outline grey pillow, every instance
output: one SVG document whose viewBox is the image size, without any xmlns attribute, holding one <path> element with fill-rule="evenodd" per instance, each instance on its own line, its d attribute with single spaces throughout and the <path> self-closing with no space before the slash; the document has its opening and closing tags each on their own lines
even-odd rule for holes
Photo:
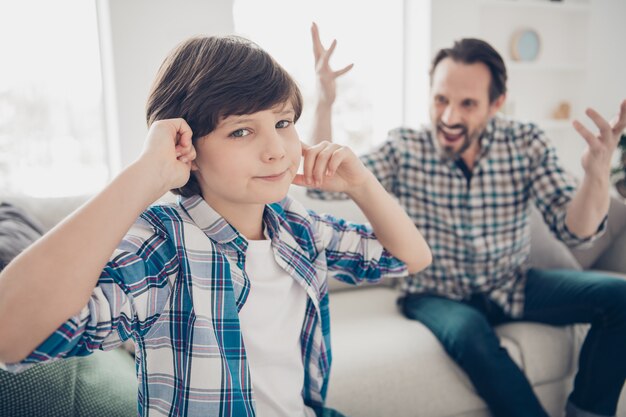
<svg viewBox="0 0 626 417">
<path fill-rule="evenodd" d="M 60 416 L 129 417 L 137 415 L 137 383 L 133 358 L 123 349 L 116 349 L 110 352 L 94 352 L 91 356 L 66 359 L 37 365 L 15 375 L 0 369 L 0 416 L 26 417 L 30 416 L 53 417 Z M 43 227 L 22 209 L 7 203 L 0 203 L 0 271 L 4 268 L 13 258 L 42 235 Z"/>
<path fill-rule="evenodd" d="M 2 203 L 0 206 L 0 271 L 17 255 L 28 246 L 40 237 L 43 233 L 43 229 L 41 225 L 29 215 L 21 209 L 8 203 Z"/>
</svg>

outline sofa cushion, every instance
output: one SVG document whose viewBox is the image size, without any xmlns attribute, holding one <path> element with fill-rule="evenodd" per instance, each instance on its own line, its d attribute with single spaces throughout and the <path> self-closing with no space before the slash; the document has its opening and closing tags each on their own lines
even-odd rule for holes
<svg viewBox="0 0 626 417">
<path fill-rule="evenodd" d="M 406 416 L 406 410 L 420 410 L 419 415 L 431 416 L 460 414 L 472 410 L 483 410 L 485 406 L 465 374 L 448 356 L 432 333 L 422 323 L 404 318 L 396 306 L 397 292 L 391 289 L 377 287 L 356 291 L 333 292 L 330 297 L 333 361 L 328 393 L 328 405 L 350 415 L 362 415 L 363 410 L 385 410 L 385 415 Z M 519 366 L 526 370 L 530 381 L 534 386 L 564 379 L 571 374 L 573 363 L 573 347 L 571 330 L 530 323 L 513 323 L 496 328 L 502 344 Z"/>
<path fill-rule="evenodd" d="M 24 210 L 42 226 L 44 232 L 48 230 L 58 223 L 86 201 L 90 196 L 85 195 L 81 196 L 75 196 L 48 198 L 41 198 L 19 195 L 13 195 L 9 196 L 4 196 L 0 197 L 0 201 L 12 204 Z"/>
<path fill-rule="evenodd" d="M 18 254 L 42 235 L 43 227 L 34 219 L 20 208 L 8 203 L 0 203 L 0 271 Z"/>
<path fill-rule="evenodd" d="M 34 366 L 18 374 L 12 374 L 0 369 L 0 416 L 25 417 L 29 416 L 56 417 L 61 416 L 128 417 L 137 416 L 137 385 L 133 358 L 121 348 L 108 352 L 95 352 L 87 357 L 72 358 Z"/>
<path fill-rule="evenodd" d="M 450 416 L 469 409 L 480 409 L 484 407 L 463 372 L 449 359 L 432 333 L 419 322 L 403 318 L 395 304 L 397 292 L 384 288 L 369 288 L 358 291 L 347 291 L 332 293 L 330 299 L 333 360 L 327 398 L 327 405 L 347 415 L 373 416 L 377 415 L 408 416 L 405 410 L 420 410 L 417 415 L 432 416 L 443 415 L 440 410 L 447 410 Z M 455 398 L 455 404 L 450 404 L 449 398 Z M 445 392 L 440 391 L 445 386 Z"/>
<path fill-rule="evenodd" d="M 613 240 L 611 245 L 597 260 L 594 265 L 594 268 L 606 271 L 620 271 L 626 274 L 626 229 L 623 229 L 620 235 Z"/>
<path fill-rule="evenodd" d="M 551 326 L 538 323 L 520 322 L 505 324 L 497 327 L 496 332 L 509 352 L 516 352 L 511 355 L 516 362 L 524 371 L 530 382 L 534 385 L 543 384 L 560 380 L 568 376 L 574 371 L 575 365 L 574 340 L 575 342 L 574 326 Z M 511 346 L 515 346 L 514 351 Z"/>
<path fill-rule="evenodd" d="M 133 359 L 124 349 L 117 349 L 110 352 L 96 352 L 87 357 L 77 357 L 33 366 L 20 373 L 14 374 L 0 369 L 0 416 L 87 416 L 120 417 L 137 415 L 137 384 Z M 3 202 L 0 206 L 0 269 L 40 236 L 44 228 L 29 214 L 20 208 Z M 41 211 L 45 211 L 45 203 Z"/>
</svg>

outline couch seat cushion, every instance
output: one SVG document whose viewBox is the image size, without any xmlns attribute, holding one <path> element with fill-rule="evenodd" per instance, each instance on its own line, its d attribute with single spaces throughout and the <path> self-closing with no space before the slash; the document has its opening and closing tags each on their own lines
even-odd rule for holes
<svg viewBox="0 0 626 417">
<path fill-rule="evenodd" d="M 328 405 L 350 415 L 361 415 L 363 410 L 384 410 L 389 415 L 400 416 L 408 410 L 420 410 L 419 415 L 435 416 L 465 413 L 469 410 L 481 410 L 485 407 L 462 370 L 450 360 L 433 334 L 419 322 L 406 319 L 396 307 L 397 292 L 388 288 L 376 287 L 332 293 L 330 299 L 333 360 L 328 396 Z M 565 378 L 570 374 L 572 366 L 572 335 L 570 330 L 528 323 L 516 323 L 500 326 L 497 330 L 503 345 L 518 364 L 529 371 L 530 380 L 535 385 Z M 408 387 L 406 381 L 414 381 Z"/>
</svg>

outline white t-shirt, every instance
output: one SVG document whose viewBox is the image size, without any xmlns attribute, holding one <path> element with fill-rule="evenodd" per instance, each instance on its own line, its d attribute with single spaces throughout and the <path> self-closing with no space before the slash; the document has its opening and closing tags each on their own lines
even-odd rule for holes
<svg viewBox="0 0 626 417">
<path fill-rule="evenodd" d="M 304 366 L 302 360 L 300 339 L 306 306 L 307 296 L 304 288 L 280 267 L 274 257 L 270 240 L 249 240 L 246 256 L 245 270 L 250 280 L 250 291 L 243 307 L 239 313 L 240 324 L 249 365 L 256 406 L 257 415 L 261 417 L 315 417 L 313 410 L 304 405 L 302 394 L 304 379 Z"/>
</svg>

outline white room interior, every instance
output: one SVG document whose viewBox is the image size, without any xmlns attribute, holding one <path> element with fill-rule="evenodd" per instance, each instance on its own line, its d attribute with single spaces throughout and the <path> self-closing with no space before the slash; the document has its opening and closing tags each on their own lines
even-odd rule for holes
<svg viewBox="0 0 626 417">
<path fill-rule="evenodd" d="M 556 2 L 536 0 L 396 0 L 369 5 L 355 2 L 308 2 L 229 0 L 175 2 L 171 0 L 98 0 L 93 3 L 96 15 L 89 23 L 96 30 L 101 67 L 103 123 L 102 134 L 109 177 L 131 162 L 140 152 L 147 129 L 144 116 L 144 104 L 153 78 L 165 54 L 184 38 L 199 34 L 220 34 L 237 33 L 251 37 L 276 56 L 299 81 L 306 99 L 312 98 L 314 77 L 309 30 L 311 21 L 318 21 L 325 43 L 337 38 L 339 43 L 333 62 L 338 67 L 354 61 L 356 67 L 340 81 L 335 130 L 336 139 L 362 151 L 385 139 L 385 131 L 401 124 L 417 126 L 427 122 L 428 69 L 431 57 L 437 49 L 449 45 L 457 38 L 470 36 L 481 37 L 491 42 L 505 58 L 509 67 L 509 104 L 505 109 L 514 116 L 536 122 L 550 135 L 566 167 L 577 175 L 581 173 L 579 157 L 585 145 L 571 127 L 571 118 L 586 120 L 583 111 L 589 105 L 610 118 L 615 113 L 619 100 L 626 96 L 626 79 L 623 75 L 626 54 L 621 53 L 620 40 L 626 38 L 626 2 L 619 0 L 567 0 Z M 513 62 L 510 53 L 511 36 L 521 27 L 534 28 L 540 33 L 542 43 L 539 57 L 534 62 Z M 9 154 L 29 154 L 6 135 L 0 137 L 0 145 L 5 151 L 0 167 L 16 167 Z M 567 120 L 551 120 L 551 111 L 564 99 L 572 106 Z M 71 1 L 61 1 L 47 13 L 71 14 Z M 303 139 L 307 139 L 310 114 L 306 106 L 299 130 Z M 43 26 L 34 25 L 26 32 L 34 38 L 46 37 Z M 3 19 L 16 25 L 28 15 L 3 13 Z M 103 184 L 95 183 L 77 188 L 74 193 L 91 193 Z M 31 194 L 54 194 L 51 185 L 41 190 L 31 190 Z M 12 87 L 10 71 L 0 89 L 7 91 Z M 56 50 L 47 51 L 45 59 L 54 60 Z M 3 37 L 4 48 L 11 54 L 7 38 Z M 10 124 L 12 120 L 8 110 L 3 120 Z M 70 186 L 56 194 L 73 193 Z M 14 68 L 18 73 L 20 59 L 15 59 Z M 10 3 L 4 3 L 3 8 L 10 12 Z"/>
<path fill-rule="evenodd" d="M 428 65 L 434 52 L 461 37 L 481 37 L 491 42 L 507 60 L 511 87 L 520 84 L 516 96 L 510 98 L 517 110 L 513 115 L 539 123 L 551 135 L 567 167 L 579 174 L 576 153 L 584 149 L 584 142 L 576 136 L 569 120 L 549 123 L 549 109 L 557 104 L 561 95 L 572 104 L 572 117 L 584 118 L 584 109 L 590 105 L 609 117 L 614 114 L 621 99 L 626 96 L 626 78 L 622 75 L 626 62 L 626 54 L 620 53 L 619 39 L 626 38 L 626 3 L 618 0 L 588 0 L 556 2 L 533 0 L 406 0 L 398 3 L 403 19 L 386 26 L 402 27 L 401 34 L 405 43 L 402 60 L 386 64 L 390 69 L 366 81 L 372 84 L 385 84 L 401 78 L 403 99 L 399 114 L 385 122 L 388 129 L 402 123 L 413 126 L 427 122 Z M 110 31 L 114 53 L 105 52 L 102 59 L 113 69 L 115 114 L 108 116 L 112 122 L 117 119 L 110 132 L 124 132 L 126 149 L 119 154 L 122 167 L 132 160 L 139 150 L 146 129 L 143 117 L 143 105 L 150 81 L 164 55 L 171 46 L 184 37 L 198 33 L 224 34 L 234 31 L 233 9 L 238 1 L 184 2 L 184 8 L 177 6 L 176 14 L 185 15 L 186 10 L 194 12 L 177 22 L 171 22 L 172 7 L 169 1 L 134 1 L 132 7 L 122 0 L 99 2 L 99 10 L 108 9 L 108 21 L 101 21 L 101 34 Z M 523 25 L 542 29 L 544 54 L 536 62 L 511 64 L 508 46 L 512 31 Z M 354 39 L 338 39 L 337 66 L 353 61 L 348 49 L 351 42 L 358 42 L 368 28 L 373 28 L 374 22 L 361 22 L 357 19 L 350 23 Z M 323 2 L 313 10 L 298 6 L 299 11 L 312 14 L 310 20 L 299 16 L 299 21 L 311 21 L 324 15 L 338 13 L 329 3 L 326 11 Z M 374 56 L 383 54 L 389 33 L 374 31 L 382 40 L 367 46 Z M 294 46 L 286 41 L 286 48 L 302 56 L 302 60 L 311 60 L 309 43 Z M 269 7 L 273 2 L 268 2 L 267 15 L 280 15 L 282 20 L 289 20 L 289 14 L 281 7 Z M 137 21 L 166 22 L 169 30 L 163 30 L 160 24 L 137 28 Z M 300 32 L 299 36 L 306 42 L 309 26 L 292 27 L 286 26 Z M 331 28 L 320 25 L 329 42 L 334 35 Z M 373 143 L 385 139 L 379 135 Z M 359 9 L 371 7 L 360 3 Z M 128 138 L 138 138 L 130 144 Z M 239 6 L 238 13 L 246 13 Z"/>
<path fill-rule="evenodd" d="M 507 61 L 510 83 L 509 102 L 503 111 L 515 118 L 534 121 L 546 130 L 565 166 L 580 177 L 580 156 L 586 144 L 571 127 L 573 118 L 593 126 L 583 112 L 588 106 L 611 118 L 626 95 L 626 56 L 620 41 L 626 38 L 626 0 L 388 0 L 374 3 L 351 0 L 63 0 L 7 0 L 0 3 L 0 47 L 4 65 L 0 66 L 0 202 L 22 204 L 48 230 L 139 156 L 147 133 L 144 107 L 152 81 L 165 55 L 179 42 L 191 36 L 235 34 L 250 37 L 277 58 L 294 77 L 302 89 L 306 107 L 297 127 L 303 140 L 309 140 L 315 79 L 310 34 L 311 21 L 319 24 L 323 42 L 328 45 L 335 37 L 339 43 L 331 64 L 337 68 L 353 62 L 356 67 L 340 80 L 333 139 L 362 151 L 385 140 L 386 130 L 402 125 L 417 127 L 428 122 L 429 65 L 434 52 L 462 37 L 482 37 L 494 45 Z M 391 282 L 349 289 L 329 283 L 332 308 L 333 368 L 327 403 L 351 416 L 485 417 L 489 412 L 465 374 L 452 362 L 433 335 L 417 321 L 406 319 L 396 307 L 398 292 Z M 586 327 L 512 323 L 497 328 L 502 344 L 524 371 L 552 417 L 561 417 L 576 367 L 576 358 Z M 555 240 L 537 214 L 529 220 L 532 240 L 530 262 L 538 267 L 612 271 L 625 275 L 626 207 L 616 198 L 612 202 L 622 210 L 611 216 L 607 238 L 589 252 L 572 252 Z M 349 220 L 366 221 L 356 205 L 349 200 L 328 202 L 307 198 L 302 187 L 292 186 L 291 195 L 319 213 L 328 212 Z M 515 61 L 511 45 L 516 33 L 530 29 L 537 31 L 541 44 L 535 60 Z M 111 366 L 104 359 L 100 370 L 123 371 L 101 397 L 106 400 L 121 379 L 132 384 L 131 408 L 135 406 L 135 364 L 126 351 L 122 367 Z M 553 112 L 563 100 L 570 106 L 569 116 L 555 119 Z M 626 389 L 617 416 L 626 417 Z M 374 339 L 372 328 L 382 336 Z"/>
</svg>

